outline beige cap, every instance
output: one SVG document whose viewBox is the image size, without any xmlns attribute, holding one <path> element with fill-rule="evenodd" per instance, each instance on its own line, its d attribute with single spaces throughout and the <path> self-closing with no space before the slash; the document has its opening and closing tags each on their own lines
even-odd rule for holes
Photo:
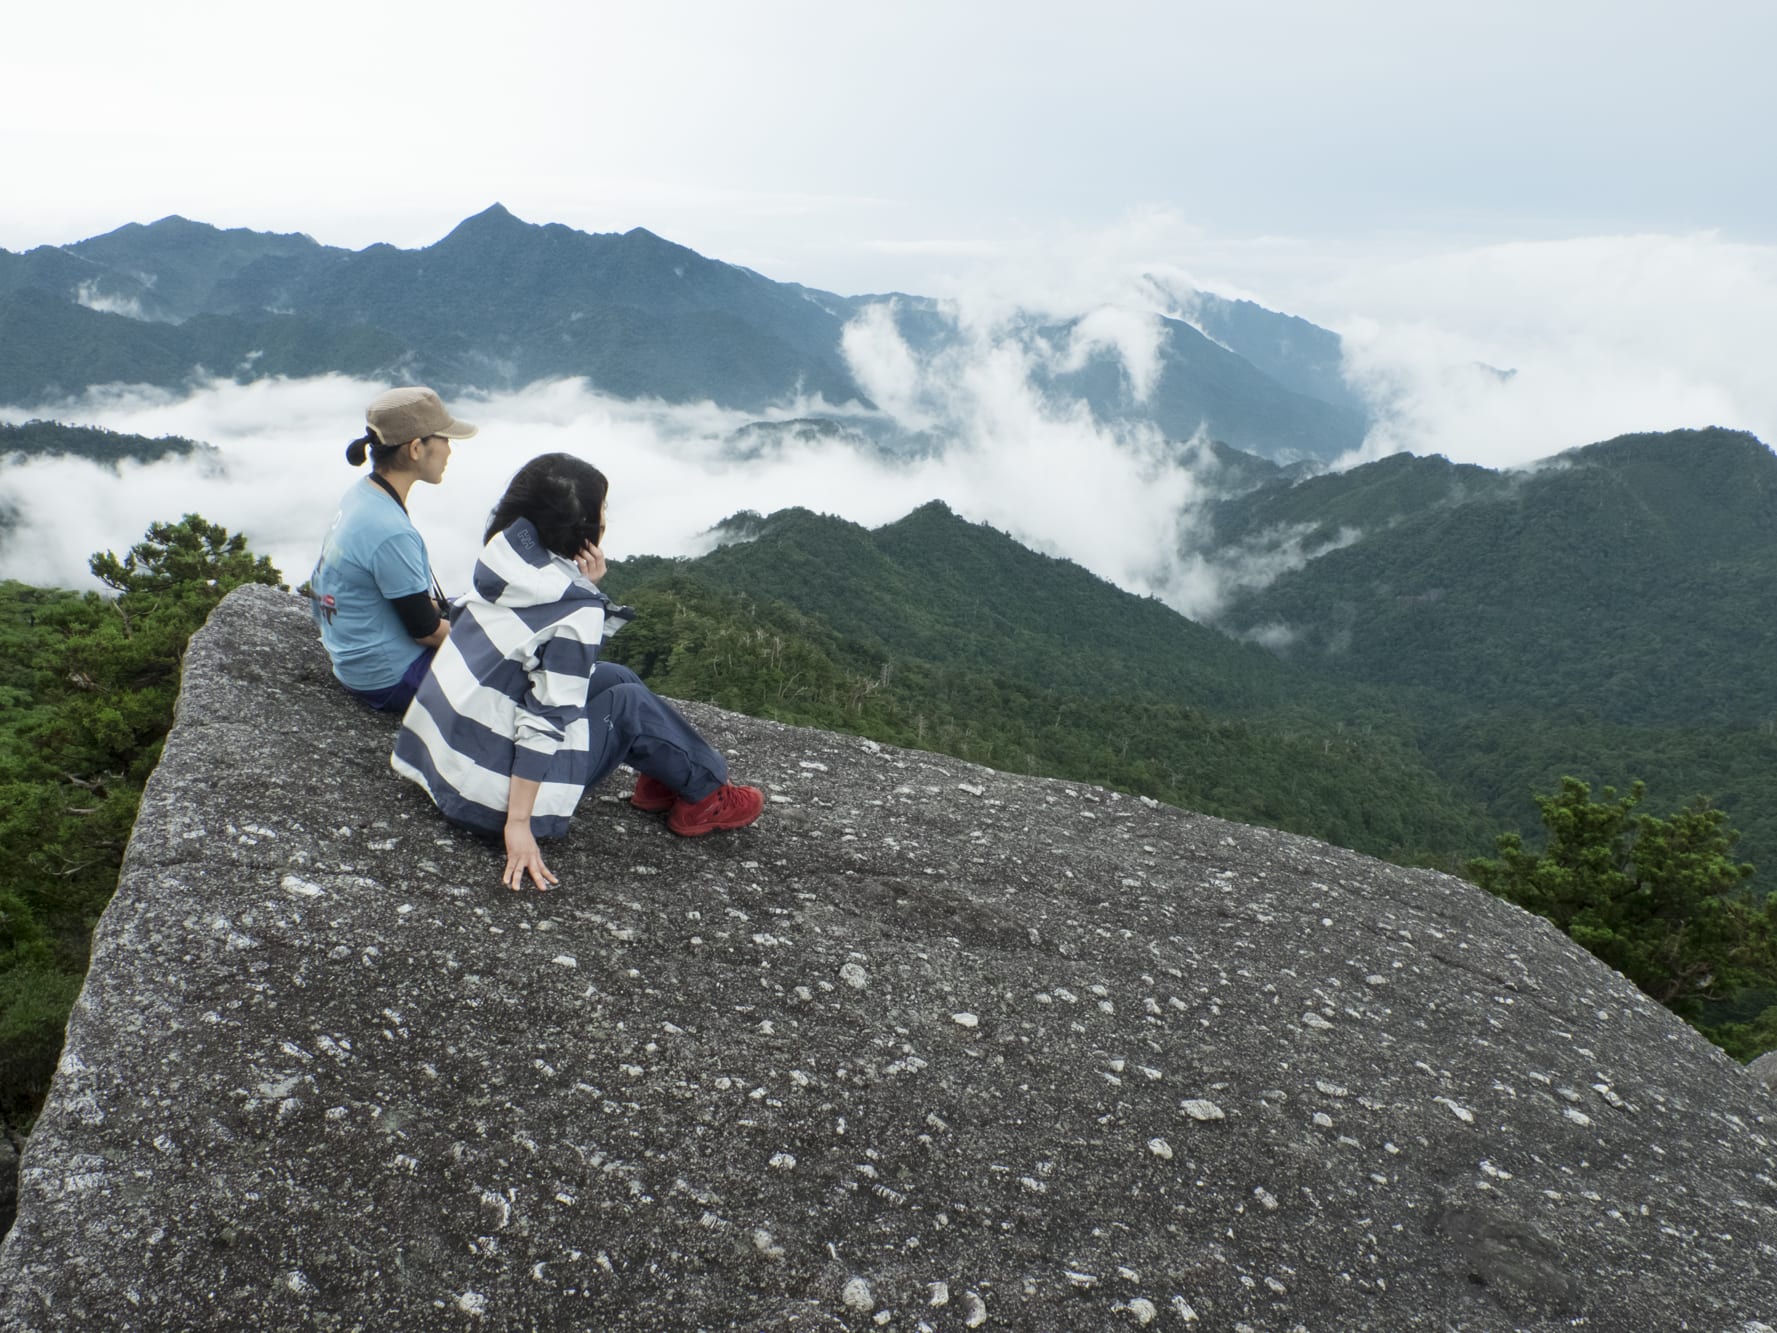
<svg viewBox="0 0 1777 1333">
<path fill-rule="evenodd" d="M 393 388 L 379 396 L 369 405 L 366 415 L 367 424 L 384 446 L 404 444 L 411 440 L 439 436 L 455 440 L 469 438 L 477 434 L 478 427 L 452 417 L 435 391 L 423 386 Z"/>
</svg>

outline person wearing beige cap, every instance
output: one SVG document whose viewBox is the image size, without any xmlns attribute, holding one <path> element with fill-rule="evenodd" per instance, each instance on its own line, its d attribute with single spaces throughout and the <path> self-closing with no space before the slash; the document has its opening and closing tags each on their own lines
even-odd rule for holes
<svg viewBox="0 0 1777 1333">
<path fill-rule="evenodd" d="M 367 432 L 347 445 L 346 458 L 355 467 L 371 462 L 370 475 L 346 491 L 308 583 L 311 605 L 336 676 L 345 689 L 374 708 L 399 713 L 406 709 L 437 648 L 449 634 L 448 607 L 430 567 L 425 545 L 407 512 L 407 499 L 416 480 L 438 485 L 448 464 L 453 441 L 475 436 L 478 427 L 454 418 L 433 389 L 417 386 L 392 389 L 373 400 L 366 412 Z"/>
</svg>

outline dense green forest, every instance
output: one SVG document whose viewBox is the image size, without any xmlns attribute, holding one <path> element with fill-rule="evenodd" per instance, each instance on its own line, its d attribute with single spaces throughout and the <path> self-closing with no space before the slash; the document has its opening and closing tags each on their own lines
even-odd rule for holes
<svg viewBox="0 0 1777 1333">
<path fill-rule="evenodd" d="M 33 420 L 20 424 L 0 424 L 0 457 L 11 455 L 28 457 L 73 456 L 115 466 L 125 460 L 148 462 L 171 456 L 181 457 L 200 451 L 210 451 L 212 447 L 181 437 L 169 436 L 154 439 L 95 427 L 71 425 L 45 420 Z"/>
<path fill-rule="evenodd" d="M 1427 764 L 1453 787 L 1481 801 L 1490 821 L 1536 833 L 1526 793 L 1551 788 L 1566 774 L 1600 785 L 1646 778 L 1652 800 L 1673 805 L 1706 791 L 1742 830 L 1744 854 L 1758 866 L 1777 866 L 1777 677 L 1766 668 L 1777 650 L 1777 454 L 1745 432 L 1711 429 L 1625 437 L 1576 449 L 1524 471 L 1505 473 L 1404 454 L 1337 474 L 1263 484 L 1217 508 L 1217 540 L 1240 546 L 1292 531 L 1321 544 L 1342 533 L 1346 543 L 1233 603 L 1218 623 L 1235 635 L 1262 633 L 1284 660 L 1321 680 L 1384 690 Z"/>
<path fill-rule="evenodd" d="M 112 894 L 145 779 L 156 763 L 171 720 L 185 644 L 221 596 L 243 581 L 278 583 L 275 569 L 247 552 L 242 539 L 191 515 L 179 524 L 158 524 L 122 559 L 107 551 L 93 557 L 93 572 L 114 590 L 113 598 L 0 582 L 0 1128 L 23 1128 L 35 1114 L 58 1057 L 69 1011 L 84 975 L 93 926 Z"/>
</svg>

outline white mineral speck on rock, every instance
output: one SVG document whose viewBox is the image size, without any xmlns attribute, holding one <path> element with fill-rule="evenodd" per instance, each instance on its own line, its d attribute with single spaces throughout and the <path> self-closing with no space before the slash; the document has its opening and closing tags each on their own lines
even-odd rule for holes
<svg viewBox="0 0 1777 1333">
<path fill-rule="evenodd" d="M 770 1158 L 769 1164 L 773 1169 L 784 1170 L 793 1169 L 797 1163 L 795 1156 L 787 1152 L 777 1152 Z"/>
<path fill-rule="evenodd" d="M 782 1259 L 785 1254 L 783 1247 L 777 1243 L 772 1232 L 762 1227 L 751 1232 L 751 1238 L 757 1252 L 767 1259 L 776 1260 Z"/>
<path fill-rule="evenodd" d="M 1316 1012 L 1308 1011 L 1303 1014 L 1300 1020 L 1303 1025 L 1316 1030 L 1328 1030 L 1332 1028 L 1333 1024 Z"/>
<path fill-rule="evenodd" d="M 816 761 L 800 761 L 799 767 L 805 770 L 820 772 L 825 772 L 829 771 L 828 766 L 823 763 Z"/>
<path fill-rule="evenodd" d="M 1475 1124 L 1475 1118 L 1473 1112 L 1449 1098 L 1440 1096 L 1433 1099 L 1437 1103 L 1443 1105 L 1460 1120 L 1467 1124 Z"/>
<path fill-rule="evenodd" d="M 977 1016 L 970 1012 L 964 1011 L 951 1014 L 952 1021 L 960 1026 L 967 1028 L 975 1028 L 980 1024 Z"/>
<path fill-rule="evenodd" d="M 479 1292 L 469 1290 L 462 1293 L 455 1298 L 456 1307 L 462 1312 L 476 1318 L 485 1317 L 487 1306 L 487 1298 Z"/>
<path fill-rule="evenodd" d="M 1584 1113 L 1575 1108 L 1570 1107 L 1565 1109 L 1563 1113 L 1566 1118 L 1575 1123 L 1582 1126 L 1588 1126 L 1592 1124 L 1591 1118 Z"/>
<path fill-rule="evenodd" d="M 563 954 L 555 956 L 552 960 L 554 964 L 569 968 L 577 968 L 577 959 L 573 956 Z"/>
<path fill-rule="evenodd" d="M 1181 1109 L 1191 1118 L 1201 1121 L 1213 1121 L 1225 1119 L 1225 1112 L 1215 1102 L 1199 1099 L 1189 1099 L 1181 1102 Z"/>
<path fill-rule="evenodd" d="M 1348 1089 L 1342 1086 L 1334 1084 L 1325 1080 L 1316 1080 L 1315 1087 L 1325 1095 L 1338 1098 L 1343 1098 L 1349 1095 Z"/>
<path fill-rule="evenodd" d="M 863 989 L 868 985 L 869 979 L 868 974 L 864 968 L 854 962 L 846 962 L 839 970 L 840 976 L 847 984 L 856 989 Z"/>
<path fill-rule="evenodd" d="M 294 875 L 285 875 L 281 881 L 281 886 L 285 891 L 300 896 L 313 898 L 324 895 L 324 889 L 319 885 Z"/>
<path fill-rule="evenodd" d="M 985 788 L 979 785 L 962 783 L 957 785 L 959 790 L 978 797 L 984 795 Z"/>
<path fill-rule="evenodd" d="M 1324 1128 L 1331 1128 L 1333 1124 L 1331 1117 L 1323 1112 L 1316 1112 L 1313 1117 L 1313 1122 L 1317 1127 Z"/>
<path fill-rule="evenodd" d="M 1188 1323 L 1198 1321 L 1198 1317 L 1192 1306 L 1181 1296 L 1175 1296 L 1171 1303 L 1172 1308 L 1182 1321 Z"/>
<path fill-rule="evenodd" d="M 869 1311 L 874 1303 L 873 1294 L 868 1283 L 860 1277 L 853 1277 L 845 1283 L 841 1291 L 841 1298 L 845 1305 L 855 1310 L 862 1311 Z"/>
<path fill-rule="evenodd" d="M 983 1298 L 976 1292 L 972 1290 L 965 1293 L 964 1300 L 966 1313 L 965 1325 L 970 1328 L 978 1328 L 987 1321 L 987 1311 Z"/>
<path fill-rule="evenodd" d="M 1164 1160 L 1171 1160 L 1174 1154 L 1170 1145 L 1163 1137 L 1155 1137 L 1148 1140 L 1147 1147 L 1151 1153 Z"/>
<path fill-rule="evenodd" d="M 946 1305 L 950 1299 L 948 1284 L 941 1281 L 928 1283 L 929 1303 L 936 1308 Z"/>
<path fill-rule="evenodd" d="M 1157 1316 L 1158 1312 L 1153 1303 L 1143 1298 L 1134 1298 L 1121 1308 L 1133 1315 L 1138 1325 L 1145 1326 L 1153 1321 Z"/>
<path fill-rule="evenodd" d="M 315 1290 L 304 1273 L 299 1270 L 293 1270 L 285 1276 L 285 1285 L 290 1291 L 299 1296 L 307 1296 Z"/>
</svg>

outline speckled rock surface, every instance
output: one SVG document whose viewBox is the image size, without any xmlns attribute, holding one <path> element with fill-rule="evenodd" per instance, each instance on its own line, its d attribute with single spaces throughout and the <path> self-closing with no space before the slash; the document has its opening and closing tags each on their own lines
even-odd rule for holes
<svg viewBox="0 0 1777 1333">
<path fill-rule="evenodd" d="M 1767 1088 L 1777 1091 L 1777 1051 L 1771 1051 L 1753 1059 L 1746 1067 L 1751 1074 L 1762 1081 Z"/>
<path fill-rule="evenodd" d="M 18 1162 L 18 1150 L 8 1135 L 0 1134 L 0 1237 L 11 1227 L 15 1215 Z"/>
<path fill-rule="evenodd" d="M 1763 1086 L 1548 927 L 1456 880 L 1104 792 L 692 707 L 686 710 L 772 800 L 754 829 L 683 842 L 625 804 L 621 781 L 591 795 L 571 837 L 550 851 L 563 885 L 548 895 L 503 891 L 496 848 L 450 829 L 385 763 L 392 729 L 337 694 L 296 599 L 252 588 L 232 595 L 192 645 L 178 723 L 148 793 L 47 1109 L 22 1159 L 19 1219 L 0 1257 L 0 1328 L 107 1330 L 1201 1329 L 1206 1330 L 1749 1330 L 1777 1316 L 1777 1105 Z"/>
</svg>

